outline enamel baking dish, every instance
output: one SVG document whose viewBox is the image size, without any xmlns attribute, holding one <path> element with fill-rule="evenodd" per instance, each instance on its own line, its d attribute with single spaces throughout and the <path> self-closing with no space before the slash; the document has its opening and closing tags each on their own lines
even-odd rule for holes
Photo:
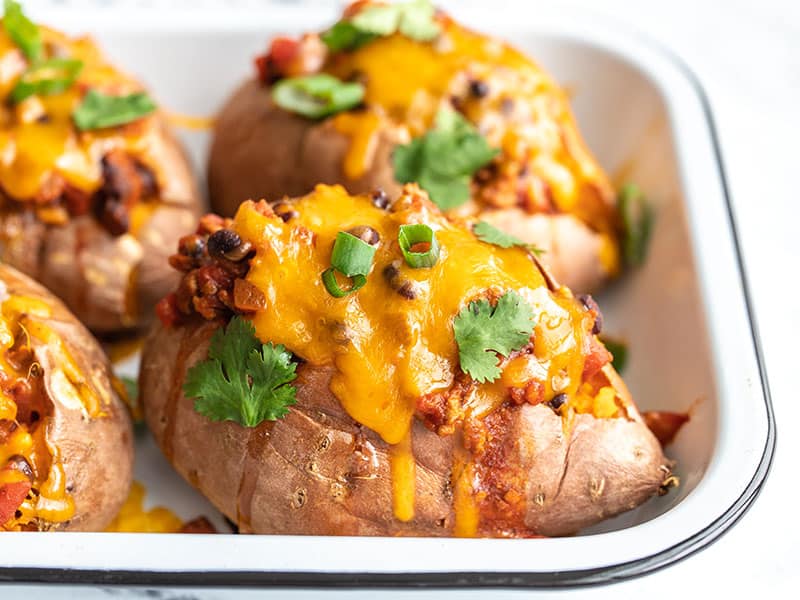
<svg viewBox="0 0 800 600">
<path fill-rule="evenodd" d="M 570 90 L 581 129 L 603 166 L 619 181 L 635 181 L 650 195 L 658 213 L 648 262 L 600 296 L 608 333 L 628 340 L 630 358 L 624 375 L 641 409 L 691 411 L 691 417 L 666 453 L 677 462 L 681 488 L 570 539 L 427 539 L 151 534 L 42 534 L 10 533 L 0 536 L 0 580 L 168 585 L 426 585 L 563 586 L 607 582 L 646 573 L 682 559 L 711 543 L 732 526 L 755 499 L 769 469 L 775 441 L 775 428 L 709 104 L 695 78 L 678 60 L 649 41 L 584 15 L 548 13 L 524 20 L 509 15 L 462 15 L 456 6 L 456 15 L 480 29 L 502 34 L 537 59 Z M 98 16 L 79 22 L 74 14 L 60 21 L 48 13 L 35 15 L 67 30 L 93 32 L 114 59 L 149 83 L 162 105 L 178 113 L 210 115 L 240 80 L 250 74 L 252 56 L 264 49 L 269 35 L 319 27 L 334 18 L 334 6 L 320 7 L 320 13 L 287 8 L 226 15 L 195 14 L 124 17 Z M 139 430 L 136 478 L 146 486 L 149 503 L 167 506 L 186 519 L 205 513 L 226 531 L 228 527 L 211 506 L 170 470 L 146 432 Z M 207 131 L 183 131 L 199 173 L 203 170 L 208 140 Z"/>
</svg>

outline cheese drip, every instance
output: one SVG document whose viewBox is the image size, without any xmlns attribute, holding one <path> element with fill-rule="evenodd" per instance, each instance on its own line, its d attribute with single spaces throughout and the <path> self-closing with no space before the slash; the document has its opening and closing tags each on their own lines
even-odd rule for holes
<svg viewBox="0 0 800 600">
<path fill-rule="evenodd" d="M 484 297 L 488 291 L 498 294 L 514 289 L 533 307 L 543 350 L 538 360 L 542 372 L 558 381 L 558 392 L 575 392 L 581 379 L 585 330 L 584 313 L 570 295 L 550 292 L 532 258 L 520 248 L 504 249 L 477 241 L 469 230 L 446 221 L 425 200 L 407 197 L 397 201 L 403 206 L 393 213 L 375 207 L 368 196 L 350 196 L 342 187 L 321 185 L 293 205 L 299 215 L 286 223 L 274 215 L 263 215 L 252 202 L 243 203 L 234 220 L 233 229 L 257 250 L 246 278 L 267 297 L 267 307 L 251 318 L 260 339 L 282 345 L 314 365 L 333 364 L 337 368 L 330 389 L 353 419 L 377 432 L 392 448 L 395 514 L 400 521 L 412 519 L 415 478 L 410 429 L 418 397 L 452 387 L 459 365 L 458 350 L 453 331 L 453 318 L 469 301 Z M 319 275 L 330 266 L 331 252 L 337 233 L 359 225 L 371 226 L 381 237 L 365 287 L 343 299 L 330 296 Z M 411 269 L 403 262 L 397 239 L 401 224 L 425 222 L 434 229 L 441 248 L 439 262 L 430 269 Z M 478 418 L 490 412 L 508 397 L 497 382 L 479 385 L 467 410 Z M 411 283 L 415 296 L 412 300 L 397 293 L 382 272 L 392 264 L 399 268 L 400 276 Z"/>
</svg>

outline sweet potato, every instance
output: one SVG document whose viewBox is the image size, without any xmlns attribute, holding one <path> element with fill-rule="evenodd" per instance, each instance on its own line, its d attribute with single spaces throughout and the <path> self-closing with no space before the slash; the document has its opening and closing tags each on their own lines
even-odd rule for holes
<svg viewBox="0 0 800 600">
<path fill-rule="evenodd" d="M 214 226 L 201 234 L 232 240 L 248 251 L 235 253 L 236 262 L 219 254 L 216 240 L 210 253 L 173 263 L 183 265 L 184 281 L 165 304 L 163 323 L 153 329 L 144 347 L 139 383 L 147 422 L 164 454 L 181 474 L 245 532 L 324 535 L 511 536 L 567 535 L 638 505 L 658 493 L 672 466 L 639 414 L 625 386 L 608 362 L 610 358 L 592 332 L 599 313 L 594 302 L 581 302 L 543 273 L 526 249 L 503 249 L 478 241 L 469 230 L 449 223 L 415 186 L 407 186 L 386 210 L 374 207 L 370 196 L 351 197 L 340 187 L 319 186 L 306 198 L 281 201 L 293 214 L 285 221 L 265 203 L 244 203 L 234 220 L 208 219 Z M 246 428 L 236 421 L 218 422 L 199 412 L 184 390 L 188 371 L 208 358 L 211 337 L 236 314 L 250 318 L 262 343 L 284 344 L 300 361 L 294 383 L 297 399 L 285 417 Z M 500 379 L 484 383 L 460 367 L 452 317 L 477 295 L 496 303 L 510 284 L 534 308 L 538 321 L 529 343 L 500 361 Z M 338 231 L 366 232 L 378 246 L 365 286 L 347 297 L 332 298 L 319 279 Z M 431 268 L 409 268 L 399 259 L 398 226 L 422 222 L 435 229 L 441 247 L 438 261 Z M 230 298 L 236 280 L 260 288 L 264 301 L 261 307 L 241 309 Z M 411 484 L 394 470 L 398 452 L 413 457 Z M 413 497 L 410 511 L 398 510 L 398 481 Z M 193 284 L 213 266 L 221 272 L 213 286 Z M 410 434 L 395 427 L 409 418 Z M 408 401 L 421 392 L 408 412 Z M 398 280 L 409 283 L 408 294 Z"/>
<path fill-rule="evenodd" d="M 57 298 L 42 287 L 8 266 L 0 265 L 0 281 L 2 320 L 2 366 L 0 378 L 3 400 L 0 412 L 0 497 L 7 501 L 0 517 L 0 530 L 47 530 L 100 531 L 111 521 L 125 500 L 131 482 L 133 457 L 131 421 L 128 412 L 116 390 L 110 365 L 98 343 Z M 22 486 L 29 488 L 22 496 L 12 494 Z"/>
</svg>

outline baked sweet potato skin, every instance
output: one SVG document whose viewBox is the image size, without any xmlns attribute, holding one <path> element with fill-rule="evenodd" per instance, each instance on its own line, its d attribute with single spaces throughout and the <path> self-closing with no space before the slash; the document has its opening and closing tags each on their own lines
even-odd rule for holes
<svg viewBox="0 0 800 600">
<path fill-rule="evenodd" d="M 146 327 L 152 319 L 154 303 L 176 284 L 177 278 L 166 261 L 177 239 L 191 231 L 202 209 L 202 201 L 185 153 L 161 117 L 148 120 L 147 127 L 152 128 L 150 152 L 158 167 L 160 184 L 158 197 L 147 201 L 153 204 L 150 213 L 137 230 L 114 236 L 91 214 L 75 217 L 62 225 L 48 225 L 38 220 L 32 208 L 16 202 L 4 202 L 0 208 L 0 258 L 43 284 L 66 303 L 70 310 L 94 333 L 106 334 Z"/>
<path fill-rule="evenodd" d="M 249 80 L 235 91 L 220 111 L 215 125 L 208 163 L 208 182 L 213 211 L 224 216 L 233 216 L 242 200 L 263 198 L 273 202 L 284 196 L 296 197 L 306 194 L 318 183 L 344 183 L 351 194 L 368 193 L 379 187 L 394 197 L 402 187 L 394 180 L 390 157 L 395 144 L 409 142 L 408 133 L 399 128 L 383 127 L 369 167 L 362 178 L 350 181 L 344 174 L 342 165 L 350 144 L 349 138 L 336 130 L 331 121 L 313 121 L 290 113 L 276 106 L 271 97 L 271 90 L 256 80 Z"/>
<path fill-rule="evenodd" d="M 65 488 L 75 505 L 74 515 L 68 521 L 56 523 L 41 521 L 37 523 L 39 530 L 102 531 L 114 517 L 125 500 L 131 483 L 133 462 L 133 435 L 129 413 L 112 384 L 112 372 L 108 360 L 97 342 L 61 301 L 43 287 L 9 266 L 0 264 L 0 280 L 4 283 L 9 294 L 22 296 L 46 303 L 52 311 L 48 317 L 38 315 L 32 318 L 41 322 L 57 334 L 88 385 L 100 399 L 101 415 L 91 416 L 83 406 L 61 393 L 64 385 L 63 352 L 52 343 L 29 336 L 35 360 L 42 366 L 45 389 L 52 411 L 46 418 L 46 439 L 56 450 L 65 475 Z"/>
<path fill-rule="evenodd" d="M 456 533 L 452 477 L 458 436 L 437 434 L 415 419 L 412 429 L 412 444 L 417 467 L 415 517 L 408 523 L 394 518 L 388 447 L 378 436 L 349 417 L 329 389 L 332 367 L 316 367 L 306 363 L 298 367 L 297 402 L 285 418 L 249 430 L 231 422 L 212 422 L 194 411 L 192 402 L 180 389 L 188 368 L 206 357 L 210 336 L 222 323 L 214 322 L 169 328 L 155 327 L 145 345 L 140 381 L 147 422 L 157 442 L 178 472 L 245 532 L 281 534 L 451 536 Z M 476 491 L 481 491 L 479 536 L 564 536 L 638 505 L 657 493 L 669 472 L 669 464 L 655 438 L 644 425 L 623 384 L 609 366 L 603 372 L 625 401 L 628 418 L 598 419 L 588 414 L 577 415 L 569 434 L 565 435 L 561 417 L 546 405 L 507 405 L 498 411 L 495 443 L 472 456 L 476 467 Z M 511 507 L 508 492 L 513 488 L 522 497 Z"/>
</svg>

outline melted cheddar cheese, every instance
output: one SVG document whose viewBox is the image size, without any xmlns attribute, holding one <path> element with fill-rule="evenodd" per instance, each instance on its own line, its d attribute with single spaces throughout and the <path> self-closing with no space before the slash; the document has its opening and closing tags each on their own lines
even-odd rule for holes
<svg viewBox="0 0 800 600">
<path fill-rule="evenodd" d="M 134 481 L 131 486 L 129 495 L 116 517 L 106 528 L 106 532 L 147 533 L 175 533 L 181 529 L 182 523 L 180 518 L 167 508 L 159 506 L 147 509 L 144 508 L 145 488 L 140 482 Z"/>
<path fill-rule="evenodd" d="M 86 418 L 98 418 L 105 415 L 104 409 L 111 400 L 99 392 L 102 386 L 97 386 L 82 371 L 59 334 L 43 322 L 51 316 L 51 308 L 39 298 L 7 294 L 3 285 L 4 299 L 0 305 L 0 485 L 20 481 L 31 481 L 31 489 L 11 519 L 0 524 L 0 528 L 7 530 L 43 528 L 70 520 L 75 512 L 75 502 L 67 490 L 67 481 L 60 449 L 47 438 L 53 405 L 47 395 L 48 391 L 57 395 L 61 404 L 82 410 Z M 33 344 L 45 344 L 59 358 L 51 373 L 46 374 L 33 349 Z M 39 416 L 26 421 L 21 416 L 14 389 L 20 383 L 34 391 L 22 398 L 33 405 L 27 407 L 26 414 L 35 409 Z M 31 469 L 29 476 L 10 463 L 20 459 Z M 49 377 L 49 390 L 45 391 L 43 379 Z"/>
<path fill-rule="evenodd" d="M 322 70 L 343 79 L 364 82 L 366 109 L 341 113 L 331 118 L 333 128 L 352 139 L 342 169 L 350 180 L 360 179 L 371 167 L 378 133 L 387 126 L 403 128 L 412 137 L 423 135 L 431 126 L 437 111 L 454 105 L 473 123 L 492 146 L 501 149 L 498 172 L 507 172 L 513 188 L 522 172 L 533 173 L 546 192 L 532 190 L 529 194 L 540 202 L 553 202 L 555 210 L 574 214 L 598 231 L 610 234 L 612 243 L 604 250 L 603 265 L 610 274 L 618 269 L 618 251 L 614 242 L 616 223 L 612 190 L 606 177 L 580 138 L 565 92 L 538 65 L 509 45 L 465 29 L 441 14 L 437 19 L 443 32 L 436 40 L 429 42 L 416 41 L 401 34 L 378 38 L 353 51 L 337 52 L 328 57 Z M 500 207 L 517 202 L 517 193 L 502 192 L 507 198 L 488 201 L 496 192 L 478 192 L 474 199 Z M 470 93 L 470 84 L 476 81 L 486 85 L 479 97 Z"/>
<path fill-rule="evenodd" d="M 16 105 L 5 103 L 0 109 L 0 186 L 5 195 L 16 201 L 34 200 L 45 192 L 53 177 L 61 177 L 74 188 L 91 194 L 102 185 L 101 158 L 113 149 L 123 150 L 156 173 L 160 174 L 159 163 L 151 156 L 151 149 L 158 141 L 154 138 L 160 133 L 151 125 L 152 115 L 123 126 L 82 132 L 75 127 L 71 115 L 88 89 L 95 89 L 104 93 L 118 95 L 141 91 L 141 85 L 109 64 L 92 41 L 88 37 L 72 38 L 40 25 L 46 57 L 63 57 L 77 59 L 84 63 L 76 82 L 61 93 L 31 96 Z M 4 30 L 0 27 L 0 94 L 6 98 L 29 64 L 26 58 Z"/>
<path fill-rule="evenodd" d="M 464 407 L 464 418 L 482 418 L 508 400 L 508 386 L 538 378 L 544 382 L 544 402 L 562 392 L 574 397 L 581 384 L 589 328 L 587 313 L 565 288 L 550 291 L 536 262 L 521 248 L 505 249 L 478 241 L 470 230 L 445 220 L 411 185 L 390 211 L 374 207 L 368 196 L 350 196 L 342 187 L 319 185 L 312 193 L 292 204 L 298 215 L 286 222 L 249 201 L 241 205 L 232 228 L 257 250 L 246 279 L 264 292 L 268 307 L 253 314 L 252 321 L 260 340 L 281 344 L 309 363 L 336 365 L 330 389 L 353 419 L 377 432 L 392 447 L 391 456 L 395 516 L 404 522 L 414 517 L 414 460 L 410 432 L 418 398 L 452 388 L 459 366 L 458 349 L 453 331 L 453 318 L 470 301 L 515 290 L 532 306 L 536 324 L 534 354 L 506 362 L 504 376 L 494 382 L 477 385 Z M 329 295 L 319 275 L 330 266 L 332 248 L 338 232 L 366 224 L 381 236 L 365 287 L 342 299 Z M 438 263 L 431 268 L 412 269 L 403 262 L 397 239 L 400 225 L 424 222 L 434 229 L 441 248 Z M 476 529 L 474 500 L 467 499 L 470 467 L 466 458 L 461 470 L 467 479 L 454 486 L 460 508 L 456 528 L 467 536 Z M 382 274 L 387 267 L 399 269 L 399 276 L 411 284 L 415 298 L 400 296 Z"/>
</svg>

